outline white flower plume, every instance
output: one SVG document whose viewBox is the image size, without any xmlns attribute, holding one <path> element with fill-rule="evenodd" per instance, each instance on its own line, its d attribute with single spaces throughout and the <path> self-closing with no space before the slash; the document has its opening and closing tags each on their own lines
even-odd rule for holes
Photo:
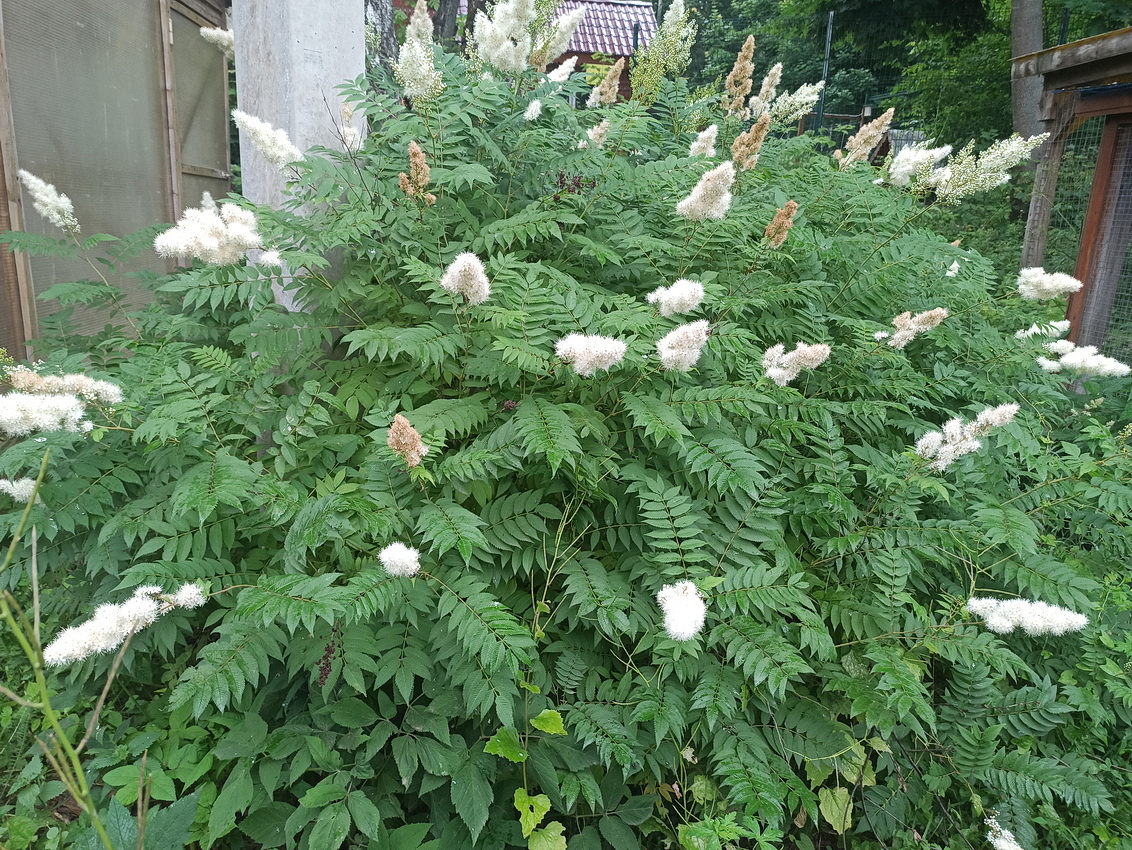
<svg viewBox="0 0 1132 850">
<path fill-rule="evenodd" d="M 706 605 L 697 587 L 690 581 L 684 581 L 671 585 L 665 585 L 657 595 L 657 601 L 664 615 L 664 627 L 670 638 L 677 641 L 691 640 L 703 629 L 706 612 Z"/>
<path fill-rule="evenodd" d="M 532 47 L 530 27 L 536 16 L 534 0 L 502 0 L 494 6 L 490 17 L 483 12 L 477 12 L 474 31 L 477 50 L 480 56 L 492 66 L 507 74 L 520 74 L 526 70 Z"/>
<path fill-rule="evenodd" d="M 32 198 L 34 209 L 50 222 L 71 235 L 77 235 L 80 231 L 80 226 L 75 215 L 73 205 L 68 196 L 58 192 L 54 186 L 44 181 L 27 171 L 21 169 L 17 173 L 19 179 L 23 184 Z"/>
<path fill-rule="evenodd" d="M 30 501 L 35 490 L 36 483 L 36 479 L 30 478 L 26 478 L 11 480 L 0 478 L 0 493 L 4 493 L 17 502 L 25 504 Z"/>
<path fill-rule="evenodd" d="M 679 326 L 657 342 L 657 350 L 664 370 L 687 372 L 695 366 L 710 335 L 709 321 L 700 320 Z"/>
<path fill-rule="evenodd" d="M 555 350 L 557 355 L 564 360 L 568 361 L 579 376 L 588 377 L 596 372 L 610 369 L 624 358 L 627 348 L 626 343 L 612 338 L 598 335 L 585 335 L 574 333 L 560 339 L 556 344 Z"/>
<path fill-rule="evenodd" d="M 399 542 L 395 542 L 383 548 L 379 554 L 379 560 L 388 574 L 397 577 L 409 577 L 417 574 L 420 568 L 419 551 Z"/>
<path fill-rule="evenodd" d="M 574 71 L 577 61 L 577 56 L 571 56 L 546 76 L 549 82 L 566 82 Z"/>
<path fill-rule="evenodd" d="M 811 370 L 821 365 L 830 356 L 831 350 L 830 345 L 818 344 L 811 345 L 798 342 L 794 351 L 787 353 L 783 344 L 777 344 L 765 350 L 762 362 L 765 375 L 779 386 L 784 387 L 796 378 L 803 369 Z"/>
<path fill-rule="evenodd" d="M 238 128 L 245 133 L 254 146 L 274 168 L 281 170 L 289 164 L 301 159 L 304 155 L 290 140 L 285 130 L 275 128 L 265 121 L 236 109 L 232 111 L 232 116 Z"/>
<path fill-rule="evenodd" d="M 689 312 L 696 309 L 704 298 L 704 286 L 698 282 L 687 279 L 679 279 L 668 287 L 659 287 L 646 296 L 646 302 L 657 304 L 659 313 L 663 316 Z"/>
<path fill-rule="evenodd" d="M 433 25 L 425 0 L 418 0 L 406 31 L 406 38 L 399 51 L 398 60 L 393 66 L 396 78 L 402 84 L 404 95 L 420 105 L 436 98 L 444 89 L 441 73 L 434 66 Z"/>
<path fill-rule="evenodd" d="M 691 145 L 689 149 L 689 156 L 701 156 L 707 158 L 714 157 L 716 153 L 715 148 L 715 144 L 718 132 L 718 125 L 713 124 L 703 131 L 698 134 L 696 139 Z"/>
<path fill-rule="evenodd" d="M 1056 340 L 1045 345 L 1046 350 L 1057 356 L 1057 360 L 1041 357 L 1037 358 L 1037 363 L 1044 371 L 1052 373 L 1071 372 L 1078 378 L 1101 377 L 1124 377 L 1132 370 L 1129 366 L 1113 358 L 1101 354 L 1095 346 L 1078 346 L 1070 340 Z"/>
<path fill-rule="evenodd" d="M 942 429 L 925 433 L 916 443 L 915 450 L 920 457 L 932 461 L 929 467 L 939 472 L 945 470 L 960 457 L 977 451 L 982 445 L 980 438 L 990 432 L 992 428 L 1005 426 L 1013 420 L 1019 409 L 1018 404 L 1005 404 L 983 410 L 972 422 L 965 422 L 959 418 L 954 418 L 945 423 Z"/>
<path fill-rule="evenodd" d="M 879 341 L 887 339 L 890 346 L 901 350 L 918 335 L 938 326 L 950 314 L 946 308 L 936 308 L 914 315 L 910 312 L 903 313 L 893 319 L 891 324 L 897 329 L 893 334 L 883 330 L 875 334 L 874 338 Z"/>
<path fill-rule="evenodd" d="M 917 174 L 928 169 L 953 151 L 950 145 L 933 148 L 928 147 L 928 143 L 921 142 L 903 147 L 893 158 L 888 166 L 887 182 L 892 185 L 905 188 Z"/>
<path fill-rule="evenodd" d="M 1020 296 L 1026 300 L 1050 300 L 1061 296 L 1079 291 L 1083 285 L 1081 281 L 1069 275 L 1061 273 L 1050 273 L 1039 267 L 1021 269 L 1017 281 L 1017 289 Z"/>
<path fill-rule="evenodd" d="M 233 30 L 215 27 L 201 27 L 199 31 L 202 38 L 207 42 L 211 44 L 227 56 L 233 56 L 235 47 Z"/>
<path fill-rule="evenodd" d="M 1067 609 L 1039 601 L 1012 599 L 976 598 L 969 599 L 966 607 L 969 612 L 982 619 L 987 629 L 998 634 L 1007 634 L 1019 628 L 1029 636 L 1060 635 L 1082 630 L 1088 623 L 1087 617 Z"/>
<path fill-rule="evenodd" d="M 728 160 L 704 174 L 688 196 L 678 203 L 676 209 L 678 214 L 689 220 L 718 219 L 724 218 L 732 203 L 731 187 L 735 176 L 735 168 L 732 160 Z"/>
<path fill-rule="evenodd" d="M 257 231 L 257 221 L 254 213 L 229 203 L 220 204 L 219 211 L 187 208 L 176 225 L 158 236 L 154 242 L 155 251 L 162 257 L 195 257 L 207 263 L 224 264 L 234 263 L 243 258 L 248 250 L 262 248 L 262 241 Z"/>
<path fill-rule="evenodd" d="M 465 252 L 458 255 L 447 268 L 440 282 L 441 287 L 455 294 L 463 295 L 468 304 L 473 305 L 482 304 L 490 295 L 490 285 L 482 262 L 474 253 Z"/>
<path fill-rule="evenodd" d="M 813 84 L 804 84 L 792 93 L 785 93 L 777 97 L 770 106 L 768 110 L 772 123 L 779 124 L 794 124 L 804 115 L 810 112 L 819 99 L 824 86 L 824 81 Z"/>
</svg>

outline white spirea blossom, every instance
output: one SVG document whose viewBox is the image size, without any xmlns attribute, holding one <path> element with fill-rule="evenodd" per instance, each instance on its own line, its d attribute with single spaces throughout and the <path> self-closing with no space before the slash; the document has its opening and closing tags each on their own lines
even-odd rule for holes
<svg viewBox="0 0 1132 850">
<path fill-rule="evenodd" d="M 927 432 L 916 442 L 915 451 L 920 457 L 932 461 L 930 468 L 939 471 L 945 470 L 960 457 L 977 451 L 982 445 L 980 437 L 985 436 L 993 427 L 1003 427 L 1012 421 L 1019 409 L 1018 404 L 1006 404 L 983 410 L 972 422 L 965 422 L 959 418 L 954 418 L 945 423 L 940 431 Z"/>
<path fill-rule="evenodd" d="M 578 8 L 558 18 L 546 31 L 537 50 L 542 58 L 542 65 L 559 57 L 565 52 L 573 35 L 586 13 L 586 8 Z M 571 58 L 576 62 L 576 56 Z"/>
<path fill-rule="evenodd" d="M 607 370 L 623 360 L 627 349 L 626 343 L 616 339 L 599 335 L 585 335 L 574 333 L 560 339 L 556 344 L 555 349 L 557 356 L 569 362 L 578 376 L 589 377 L 597 371 Z"/>
<path fill-rule="evenodd" d="M 303 154 L 290 140 L 285 130 L 275 128 L 265 121 L 236 109 L 232 111 L 232 116 L 238 128 L 246 134 L 254 146 L 274 168 L 281 170 L 289 164 L 302 158 Z"/>
<path fill-rule="evenodd" d="M 723 219 L 732 204 L 731 188 L 735 177 L 735 168 L 732 160 L 728 160 L 704 174 L 688 196 L 678 203 L 676 209 L 678 214 L 689 220 L 716 219 Z"/>
<path fill-rule="evenodd" d="M 882 331 L 874 335 L 875 339 L 879 340 L 887 339 L 890 346 L 901 350 L 918 335 L 939 325 L 950 313 L 944 308 L 936 308 L 914 315 L 910 312 L 903 313 L 893 319 L 892 324 L 897 330 L 893 333 Z"/>
<path fill-rule="evenodd" d="M 798 341 L 794 351 L 787 353 L 783 344 L 776 344 L 765 351 L 762 363 L 766 376 L 780 386 L 784 387 L 796 378 L 803 369 L 811 370 L 821 365 L 830 356 L 831 350 L 830 346 L 823 344 L 809 345 Z"/>
<path fill-rule="evenodd" d="M 692 639 L 703 629 L 706 612 L 706 605 L 696 585 L 690 581 L 683 581 L 672 585 L 665 585 L 657 595 L 657 601 L 664 615 L 664 627 L 670 638 L 677 641 L 686 641 Z"/>
<path fill-rule="evenodd" d="M 1012 599 L 976 598 L 969 599 L 966 607 L 969 612 L 982 619 L 987 629 L 998 634 L 1007 634 L 1019 628 L 1029 636 L 1060 635 L 1082 630 L 1088 623 L 1087 617 L 1067 609 L 1039 601 Z"/>
<path fill-rule="evenodd" d="M 71 235 L 77 235 L 81 229 L 74 212 L 73 204 L 67 195 L 58 192 L 55 187 L 23 169 L 16 173 L 32 198 L 34 209 L 47 220 Z"/>
<path fill-rule="evenodd" d="M 1042 336 L 1050 338 L 1060 337 L 1070 329 L 1071 325 L 1070 320 L 1061 320 L 1048 323 L 1036 323 L 1031 325 L 1030 328 L 1018 331 L 1014 333 L 1015 338 L 1022 340 L 1035 336 Z"/>
<path fill-rule="evenodd" d="M 270 250 L 262 253 L 256 264 L 277 267 L 282 267 L 283 263 L 280 252 L 276 250 Z"/>
<path fill-rule="evenodd" d="M 87 401 L 109 404 L 119 403 L 124 399 L 121 388 L 110 382 L 93 379 L 81 374 L 51 375 L 42 375 L 35 371 L 23 366 L 16 366 L 8 371 L 7 380 L 16 391 L 39 394 L 67 394 L 80 396 Z"/>
<path fill-rule="evenodd" d="M 679 279 L 668 287 L 659 287 L 646 295 L 646 302 L 657 304 L 659 313 L 663 316 L 689 312 L 696 309 L 704 298 L 704 289 L 701 283 L 688 279 Z"/>
<path fill-rule="evenodd" d="M 769 113 L 773 124 L 794 124 L 804 115 L 810 112 L 819 99 L 824 86 L 824 81 L 813 84 L 804 84 L 792 93 L 785 93 L 777 97 L 769 107 Z"/>
<path fill-rule="evenodd" d="M 941 203 L 953 204 L 970 195 L 991 189 L 1010 180 L 1009 170 L 1027 158 L 1033 150 L 1042 144 L 1048 137 L 1048 133 L 1024 139 L 1016 134 L 1010 138 L 997 141 L 981 154 L 975 155 L 973 143 L 969 144 L 957 154 L 952 154 L 945 166 L 935 169 L 924 169 L 919 174 L 916 190 L 932 190 Z"/>
<path fill-rule="evenodd" d="M 37 432 L 66 431 L 76 433 L 83 433 L 92 430 L 93 424 L 85 419 L 85 409 L 79 398 L 72 394 L 47 395 L 10 392 L 0 396 L 0 432 L 12 436 L 24 436 Z"/>
<path fill-rule="evenodd" d="M 1061 273 L 1048 273 L 1041 267 L 1022 268 L 1017 280 L 1017 289 L 1020 296 L 1026 300 L 1050 300 L 1068 294 L 1079 291 L 1083 285 L 1081 281 L 1069 275 Z"/>
<path fill-rule="evenodd" d="M 955 277 L 958 275 L 960 268 L 960 264 L 958 260 L 956 260 L 949 266 L 945 274 L 948 277 Z"/>
<path fill-rule="evenodd" d="M 407 28 L 405 41 L 400 48 L 397 62 L 392 63 L 396 78 L 401 83 L 405 96 L 417 103 L 426 103 L 436 98 L 444 89 L 441 73 L 435 68 L 432 39 L 433 33 L 433 24 L 424 0 L 418 0 Z"/>
<path fill-rule="evenodd" d="M 162 257 L 195 257 L 207 263 L 226 264 L 240 261 L 248 250 L 262 247 L 262 241 L 256 229 L 257 225 L 254 213 L 230 203 L 220 204 L 218 212 L 201 209 L 187 208 L 176 225 L 158 236 L 154 242 L 155 251 Z"/>
<path fill-rule="evenodd" d="M 379 554 L 379 560 L 388 574 L 397 577 L 409 577 L 417 574 L 420 568 L 419 551 L 399 542 L 395 542 L 383 548 Z"/>
<path fill-rule="evenodd" d="M 1132 369 L 1122 362 L 1099 353 L 1095 346 L 1078 346 L 1070 340 L 1056 340 L 1045 345 L 1046 350 L 1060 358 L 1056 361 L 1041 356 L 1036 361 L 1045 372 L 1058 373 L 1068 370 L 1080 378 L 1097 377 L 1125 377 Z"/>
<path fill-rule="evenodd" d="M 356 127 L 348 125 L 344 125 L 339 128 L 339 133 L 344 149 L 347 153 L 355 153 L 359 151 L 361 146 L 361 131 Z"/>
<path fill-rule="evenodd" d="M 600 148 L 604 145 L 612 125 L 608 119 L 604 119 L 598 124 L 586 131 L 588 139 L 580 141 L 578 147 L 585 148 L 592 146 L 596 148 Z"/>
<path fill-rule="evenodd" d="M 536 99 L 530 102 L 524 113 L 524 119 L 529 122 L 537 119 L 541 115 L 542 109 L 542 105 L 540 100 Z"/>
<path fill-rule="evenodd" d="M 36 479 L 30 478 L 26 478 L 11 480 L 0 478 L 0 493 L 6 494 L 17 502 L 25 504 L 30 501 L 35 490 Z"/>
<path fill-rule="evenodd" d="M 440 282 L 441 287 L 452 293 L 462 295 L 470 306 L 483 303 L 490 295 L 490 285 L 482 262 L 474 253 L 465 252 L 458 255 L 447 268 Z"/>
<path fill-rule="evenodd" d="M 577 61 L 577 56 L 571 56 L 563 62 L 554 70 L 547 74 L 548 81 L 553 82 L 566 82 L 574 71 Z"/>
<path fill-rule="evenodd" d="M 783 67 L 782 63 L 778 63 L 772 67 L 764 78 L 758 93 L 749 99 L 748 108 L 750 117 L 756 120 L 769 109 L 775 98 L 777 87 L 780 83 Z"/>
<path fill-rule="evenodd" d="M 903 147 L 895 156 L 888 166 L 887 182 L 895 186 L 904 187 L 909 185 L 913 177 L 922 171 L 929 169 L 952 152 L 953 148 L 949 145 L 934 148 L 928 147 L 928 143 L 922 142 Z M 958 267 L 956 260 L 956 272 Z"/>
<path fill-rule="evenodd" d="M 490 17 L 482 11 L 476 14 L 474 34 L 478 54 L 492 66 L 507 74 L 520 74 L 526 70 L 532 47 L 530 27 L 536 16 L 534 0 L 502 0 L 494 6 Z"/>
<path fill-rule="evenodd" d="M 1012 832 L 1003 828 L 997 821 L 996 817 L 992 816 L 984 820 L 988 828 L 987 839 L 995 850 L 1023 850 Z"/>
<path fill-rule="evenodd" d="M 235 47 L 233 30 L 215 27 L 201 27 L 199 31 L 202 38 L 207 42 L 214 46 L 227 56 L 233 56 Z"/>
<path fill-rule="evenodd" d="M 718 125 L 713 124 L 698 134 L 696 139 L 691 145 L 689 149 L 689 156 L 699 156 L 710 158 L 715 156 L 715 144 L 718 132 Z"/>
<path fill-rule="evenodd" d="M 894 109 L 890 108 L 874 120 L 863 125 L 854 136 L 847 140 L 844 152 L 839 151 L 835 154 L 841 170 L 847 170 L 853 167 L 856 163 L 867 160 L 883 139 L 894 116 Z"/>
<path fill-rule="evenodd" d="M 699 359 L 710 334 L 710 326 L 708 320 L 700 320 L 679 326 L 657 342 L 657 351 L 661 361 L 662 368 L 666 370 L 686 372 L 693 368 Z"/>
<path fill-rule="evenodd" d="M 174 608 L 196 608 L 205 603 L 204 595 L 196 585 L 184 584 L 175 594 L 167 595 L 159 586 L 145 586 L 136 588 L 132 597 L 120 604 L 105 603 L 97 607 L 92 618 L 77 626 L 63 629 L 43 651 L 44 662 L 50 666 L 59 666 L 84 660 L 90 656 L 115 650 L 131 635 L 151 625 L 158 617 Z"/>
</svg>

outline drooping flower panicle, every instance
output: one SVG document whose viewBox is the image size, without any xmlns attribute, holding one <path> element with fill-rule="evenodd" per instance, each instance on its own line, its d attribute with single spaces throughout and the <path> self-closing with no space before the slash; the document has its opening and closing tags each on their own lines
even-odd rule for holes
<svg viewBox="0 0 1132 850">
<path fill-rule="evenodd" d="M 571 38 L 585 16 L 586 9 L 579 7 L 561 16 L 549 26 L 537 38 L 529 59 L 530 65 L 539 71 L 544 70 L 547 64 L 562 55 L 567 49 Z"/>
<path fill-rule="evenodd" d="M 254 146 L 274 168 L 281 170 L 291 163 L 301 160 L 304 155 L 291 141 L 285 130 L 275 128 L 265 121 L 236 109 L 232 111 L 232 116 L 238 128 L 245 133 Z"/>
<path fill-rule="evenodd" d="M 1083 286 L 1082 281 L 1064 273 L 1050 273 L 1039 267 L 1021 269 L 1017 281 L 1017 289 L 1020 296 L 1026 300 L 1049 300 L 1079 291 Z"/>
<path fill-rule="evenodd" d="M 35 490 L 36 484 L 36 479 L 30 478 L 24 478 L 12 480 L 0 478 L 0 493 L 6 494 L 15 501 L 21 503 L 25 504 L 30 501 Z"/>
<path fill-rule="evenodd" d="M 81 229 L 75 214 L 72 202 L 67 195 L 58 192 L 54 186 L 44 181 L 27 171 L 21 169 L 16 173 L 32 198 L 34 209 L 47 220 L 70 235 L 77 236 Z"/>
<path fill-rule="evenodd" d="M 927 147 L 928 143 L 917 143 L 903 147 L 894 157 L 887 167 L 887 182 L 892 185 L 900 187 L 908 186 L 915 176 L 931 168 L 939 161 L 953 152 L 952 146 L 948 145 L 935 148 Z"/>
<path fill-rule="evenodd" d="M 1003 184 L 1010 180 L 1009 170 L 1024 160 L 1049 137 L 1047 133 L 1025 139 L 1016 134 L 1010 138 L 997 141 L 981 154 L 974 154 L 974 143 L 969 144 L 956 154 L 952 154 L 945 165 L 939 168 L 922 170 L 914 189 L 923 192 L 934 192 L 938 201 L 944 204 L 955 204 L 965 197 Z"/>
<path fill-rule="evenodd" d="M 987 840 L 995 850 L 1023 850 L 1012 832 L 1001 827 L 994 815 L 986 819 L 984 823 L 988 826 Z"/>
<path fill-rule="evenodd" d="M 201 27 L 199 31 L 201 37 L 207 42 L 213 45 L 226 56 L 231 57 L 234 53 L 235 47 L 233 30 L 229 29 L 214 27 Z"/>
<path fill-rule="evenodd" d="M 623 360 L 627 350 L 627 344 L 617 339 L 599 335 L 585 335 L 574 333 L 562 338 L 556 343 L 555 352 L 562 359 L 568 361 L 579 376 L 588 377 L 599 371 L 607 370 Z"/>
<path fill-rule="evenodd" d="M 683 581 L 672 585 L 665 585 L 657 595 L 657 601 L 664 615 L 664 627 L 670 638 L 677 641 L 688 641 L 695 637 L 704 627 L 706 612 L 706 605 L 696 585 L 690 581 Z"/>
<path fill-rule="evenodd" d="M 972 422 L 965 422 L 960 418 L 954 418 L 945 423 L 941 430 L 927 432 L 916 442 L 915 451 L 921 457 L 931 461 L 930 468 L 939 471 L 945 470 L 960 457 L 977 451 L 982 445 L 980 438 L 996 427 L 1003 427 L 1012 421 L 1019 409 L 1018 404 L 1006 404 L 983 410 Z"/>
<path fill-rule="evenodd" d="M 447 268 L 440 282 L 441 287 L 454 294 L 462 295 L 469 305 L 477 305 L 485 302 L 490 295 L 490 285 L 483 263 L 474 253 L 465 252 L 458 255 Z"/>
<path fill-rule="evenodd" d="M 1070 340 L 1056 340 L 1045 344 L 1046 350 L 1057 356 L 1057 361 L 1044 357 L 1037 358 L 1038 365 L 1045 371 L 1051 373 L 1072 372 L 1077 378 L 1104 377 L 1124 377 L 1132 370 L 1127 364 L 1110 357 L 1101 354 L 1095 346 L 1078 346 Z"/>
<path fill-rule="evenodd" d="M 827 360 L 831 352 L 830 346 L 825 344 L 806 344 L 798 341 L 795 350 L 787 353 L 783 344 L 776 344 L 765 351 L 762 362 L 764 373 L 780 387 L 784 387 L 797 378 L 803 369 L 810 370 L 815 369 Z"/>
<path fill-rule="evenodd" d="M 872 121 L 862 126 L 855 135 L 847 141 L 845 152 L 838 151 L 836 157 L 842 170 L 846 170 L 853 167 L 856 163 L 867 160 L 873 151 L 883 139 L 894 116 L 894 109 L 890 108 Z"/>
<path fill-rule="evenodd" d="M 813 84 L 804 84 L 792 93 L 785 93 L 778 96 L 769 107 L 768 113 L 772 123 L 782 125 L 794 124 L 806 114 L 810 112 L 819 99 L 824 86 L 824 81 Z"/>
<path fill-rule="evenodd" d="M 600 83 L 592 88 L 586 104 L 587 108 L 594 108 L 601 105 L 613 105 L 617 100 L 621 76 L 625 66 L 625 60 L 623 56 L 609 68 L 606 75 Z"/>
<path fill-rule="evenodd" d="M 536 120 L 542 114 L 542 104 L 540 99 L 533 99 L 528 105 L 524 113 L 524 120 L 528 122 Z"/>
<path fill-rule="evenodd" d="M 119 403 L 124 399 L 121 388 L 110 382 L 93 379 L 82 374 L 44 375 L 24 366 L 15 366 L 8 371 L 6 378 L 15 391 L 38 394 L 67 394 L 81 396 L 85 401 L 109 404 Z"/>
<path fill-rule="evenodd" d="M 160 256 L 173 258 L 186 256 L 199 259 L 206 263 L 229 264 L 242 260 L 248 250 L 262 248 L 262 241 L 257 231 L 257 221 L 254 213 L 230 203 L 220 204 L 219 212 L 194 208 L 186 209 L 175 226 L 156 237 L 153 247 Z"/>
<path fill-rule="evenodd" d="M 65 431 L 75 433 L 84 433 L 93 429 L 93 424 L 85 418 L 85 409 L 79 398 L 72 394 L 58 394 L 44 395 L 14 392 L 10 392 L 0 396 L 0 433 L 12 436 L 24 436 L 39 432 Z"/>
<path fill-rule="evenodd" d="M 657 305 L 660 315 L 665 316 L 690 312 L 696 309 L 704 298 L 704 288 L 701 283 L 688 279 L 678 279 L 671 286 L 658 288 L 647 294 L 646 301 Z"/>
<path fill-rule="evenodd" d="M 968 611 L 982 619 L 987 629 L 998 634 L 1007 634 L 1019 628 L 1029 636 L 1060 635 L 1082 630 L 1088 623 L 1087 617 L 1067 609 L 1039 601 L 1016 599 L 976 598 L 969 599 L 966 606 Z"/>
<path fill-rule="evenodd" d="M 686 372 L 691 370 L 698 361 L 710 335 L 710 326 L 708 320 L 700 320 L 679 326 L 657 342 L 657 351 L 661 361 L 661 365 L 664 370 Z"/>
<path fill-rule="evenodd" d="M 678 203 L 676 209 L 678 214 L 691 221 L 706 219 L 723 219 L 732 204 L 731 188 L 735 175 L 735 166 L 730 160 L 725 162 L 704 174 L 688 196 Z"/>
<path fill-rule="evenodd" d="M 556 68 L 547 75 L 548 82 L 566 82 L 574 71 L 577 61 L 577 56 L 571 56 L 564 61 Z"/>
</svg>

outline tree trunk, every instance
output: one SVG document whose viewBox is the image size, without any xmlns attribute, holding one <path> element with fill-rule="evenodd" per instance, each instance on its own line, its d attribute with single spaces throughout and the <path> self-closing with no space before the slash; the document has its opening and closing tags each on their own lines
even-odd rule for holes
<svg viewBox="0 0 1132 850">
<path fill-rule="evenodd" d="M 368 59 L 374 64 L 381 64 L 388 68 L 397 57 L 397 46 L 395 38 L 393 10 L 391 0 L 365 0 L 365 20 L 367 35 L 366 43 Z"/>
<path fill-rule="evenodd" d="M 1011 40 L 1012 56 L 1017 57 L 1043 50 L 1043 0 L 1012 0 L 1011 29 Z M 1024 136 L 1032 136 L 1041 132 L 1040 115 L 1040 101 L 1042 89 L 1042 80 L 1038 75 L 1019 80 L 1012 80 L 1012 115 L 1014 131 Z"/>
<path fill-rule="evenodd" d="M 483 10 L 484 6 L 483 0 L 467 0 L 467 14 L 465 28 L 464 48 L 466 53 L 473 40 L 475 21 L 475 17 L 478 12 Z"/>
<path fill-rule="evenodd" d="M 438 43 L 448 52 L 452 52 L 455 44 L 456 26 L 456 21 L 458 10 L 459 0 L 440 0 L 438 9 L 435 19 L 435 37 Z"/>
</svg>

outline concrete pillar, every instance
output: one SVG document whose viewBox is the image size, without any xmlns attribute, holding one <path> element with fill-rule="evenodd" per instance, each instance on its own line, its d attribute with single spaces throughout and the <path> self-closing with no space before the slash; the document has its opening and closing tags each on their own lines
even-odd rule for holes
<svg viewBox="0 0 1132 850">
<path fill-rule="evenodd" d="M 341 148 L 337 127 L 342 123 L 337 85 L 356 78 L 366 70 L 364 0 L 233 0 L 232 27 L 234 31 L 238 108 L 286 131 L 294 144 L 303 151 L 314 145 Z M 284 199 L 285 176 L 268 163 L 241 133 L 241 171 L 243 195 L 254 202 L 278 207 Z M 276 290 L 277 301 L 290 309 L 292 305 Z M 354 118 L 354 125 L 361 127 L 361 119 Z"/>
</svg>

